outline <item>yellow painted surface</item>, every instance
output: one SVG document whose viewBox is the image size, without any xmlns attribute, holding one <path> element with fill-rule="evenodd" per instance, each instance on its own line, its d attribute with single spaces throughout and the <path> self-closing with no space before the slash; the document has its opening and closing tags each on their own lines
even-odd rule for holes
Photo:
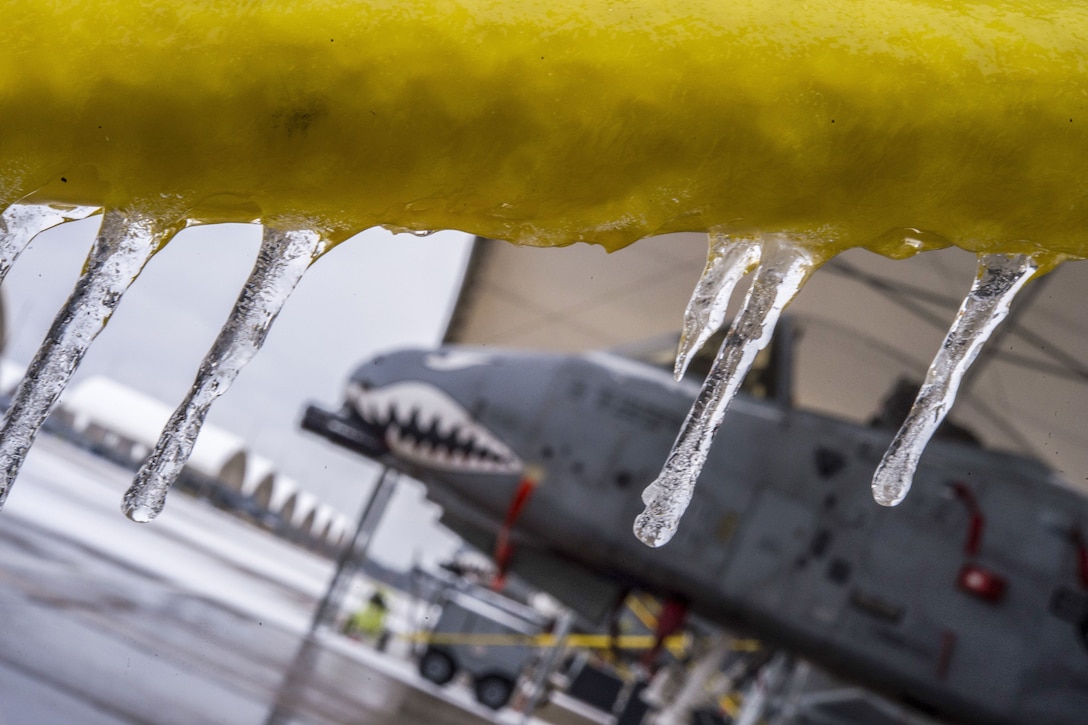
<svg viewBox="0 0 1088 725">
<path fill-rule="evenodd" d="M 901 230 L 931 246 L 951 242 L 974 251 L 1047 251 L 1088 255 L 1088 216 L 1083 159 L 1088 158 L 1088 3 L 1078 0 L 967 3 L 942 0 L 434 0 L 8 0 L 0 5 L 0 199 L 181 209 L 189 217 L 209 221 L 260 219 L 283 226 L 318 226 L 338 238 L 374 225 L 421 230 L 451 228 L 530 245 L 594 241 L 614 250 L 652 233 L 720 227 L 813 235 L 831 251 L 862 244 L 896 256 L 914 252 Z"/>
<path fill-rule="evenodd" d="M 573 634 L 561 639 L 551 634 L 527 635 L 517 634 L 483 633 L 418 632 L 405 635 L 408 640 L 438 645 L 491 647 L 512 646 L 554 647 L 559 646 L 607 650 L 612 649 L 622 649 L 647 650 L 653 648 L 656 642 L 654 635 L 622 635 L 614 637 L 606 634 Z M 685 634 L 667 636 L 662 644 L 670 651 L 678 656 L 687 651 L 691 645 L 690 636 Z"/>
</svg>

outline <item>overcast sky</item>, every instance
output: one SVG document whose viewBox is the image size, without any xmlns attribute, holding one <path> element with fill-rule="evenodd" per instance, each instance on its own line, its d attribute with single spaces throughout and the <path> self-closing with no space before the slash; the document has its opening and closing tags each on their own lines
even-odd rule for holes
<svg viewBox="0 0 1088 725">
<path fill-rule="evenodd" d="M 349 371 L 376 352 L 409 345 L 435 345 L 441 338 L 470 248 L 469 236 L 448 231 L 423 238 L 371 230 L 336 247 L 309 270 L 273 327 L 263 350 L 212 409 L 208 421 L 244 437 L 252 451 L 277 461 L 280 469 L 321 500 L 354 517 L 376 469 L 297 428 L 302 409 L 308 400 L 338 406 Z M 251 269 L 261 235 L 257 225 L 215 225 L 185 230 L 150 262 L 88 354 L 72 385 L 93 375 L 109 375 L 174 407 L 184 396 L 202 359 L 227 315 Z M 24 364 L 29 361 L 58 309 L 72 289 L 99 223 L 97 217 L 46 232 L 24 253 L 5 281 L 3 290 L 8 330 L 6 358 Z M 398 525 L 386 527 L 377 544 L 388 563 L 406 563 L 417 549 L 441 548 L 449 541 L 431 530 L 415 496 L 407 489 L 395 502 L 389 517 Z"/>
</svg>

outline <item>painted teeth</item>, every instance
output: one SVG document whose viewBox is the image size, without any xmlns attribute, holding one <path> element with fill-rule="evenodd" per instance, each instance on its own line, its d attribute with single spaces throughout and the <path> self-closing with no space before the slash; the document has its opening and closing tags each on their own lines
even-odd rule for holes
<svg viewBox="0 0 1088 725">
<path fill-rule="evenodd" d="M 472 419 L 464 409 L 444 392 L 425 383 L 397 383 L 378 389 L 369 389 L 357 383 L 348 385 L 346 399 L 366 423 L 384 428 L 386 441 L 390 448 L 401 457 L 435 468 L 447 470 L 488 473 L 517 472 L 521 466 L 520 460 L 506 445 Z"/>
</svg>

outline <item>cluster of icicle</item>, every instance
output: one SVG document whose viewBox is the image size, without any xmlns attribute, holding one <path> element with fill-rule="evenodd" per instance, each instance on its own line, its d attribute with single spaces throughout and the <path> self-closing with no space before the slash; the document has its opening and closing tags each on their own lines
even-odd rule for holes
<svg viewBox="0 0 1088 725">
<path fill-rule="evenodd" d="M 635 534 L 648 545 L 661 546 L 673 537 L 727 409 L 759 351 L 768 344 L 781 312 L 824 260 L 817 240 L 781 234 L 735 237 L 712 230 L 708 263 L 687 308 L 675 375 L 681 378 L 693 353 L 724 325 L 731 295 L 742 278 L 754 269 L 748 292 L 728 331 L 711 370 L 659 476 L 642 494 L 646 509 L 635 521 Z M 22 250 L 40 231 L 102 211 L 102 223 L 81 278 L 55 319 L 0 425 L 0 507 L 6 498 L 36 434 L 55 405 L 82 358 L 146 263 L 186 224 L 132 211 L 15 203 L 0 214 L 0 283 Z M 200 367 L 191 390 L 170 419 L 157 444 L 124 497 L 122 509 L 130 519 L 146 523 L 161 511 L 170 486 L 187 461 L 212 402 L 227 390 L 240 370 L 259 350 L 275 317 L 307 268 L 327 249 L 326 239 L 316 231 L 277 230 L 266 226 L 255 266 L 228 319 Z M 934 361 L 911 412 L 877 470 L 873 483 L 874 498 L 883 505 L 895 505 L 905 497 L 923 449 L 951 406 L 961 380 L 987 338 L 1006 315 L 1013 297 L 1039 269 L 1039 260 L 1027 255 L 982 255 L 978 275 Z"/>
<path fill-rule="evenodd" d="M 52 324 L 16 392 L 0 426 L 0 506 L 5 501 L 33 440 L 97 335 L 102 331 L 124 294 L 151 258 L 186 224 L 138 212 L 80 207 L 61 207 L 15 203 L 0 214 L 0 281 L 32 238 L 46 229 L 102 211 L 102 222 L 79 281 Z M 123 499 L 122 511 L 134 521 L 148 522 L 162 511 L 168 489 L 187 461 L 212 402 L 229 388 L 236 376 L 260 348 L 275 317 L 307 268 L 326 250 L 326 240 L 315 231 L 282 231 L 266 226 L 255 266 L 217 339 L 203 361 L 190 392 L 171 417 L 156 446 Z"/>
<path fill-rule="evenodd" d="M 712 441 L 730 404 L 760 350 L 769 343 L 780 314 L 822 262 L 818 241 L 778 234 L 754 237 L 731 237 L 720 231 L 711 231 L 708 263 L 687 307 L 674 377 L 682 378 L 692 354 L 703 346 L 725 323 L 730 298 L 741 279 L 754 269 L 750 286 L 660 474 L 643 492 L 644 512 L 637 517 L 634 527 L 637 538 L 654 548 L 670 541 L 689 502 Z M 923 450 L 952 405 L 962 379 L 987 340 L 1008 313 L 1012 299 L 1041 266 L 1038 258 L 1028 255 L 980 254 L 977 276 L 930 367 L 910 413 L 877 468 L 872 485 L 874 499 L 882 505 L 895 506 L 906 496 Z"/>
</svg>

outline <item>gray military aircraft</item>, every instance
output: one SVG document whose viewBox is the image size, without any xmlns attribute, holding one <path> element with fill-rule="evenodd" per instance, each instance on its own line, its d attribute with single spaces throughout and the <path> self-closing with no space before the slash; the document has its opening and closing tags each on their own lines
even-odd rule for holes
<svg viewBox="0 0 1088 725">
<path fill-rule="evenodd" d="M 694 613 L 791 651 L 849 679 L 939 717 L 971 723 L 1088 723 L 1088 552 L 1082 532 L 1088 530 L 1088 503 L 1036 460 L 979 448 L 968 435 L 954 429 L 928 447 L 908 500 L 892 510 L 871 501 L 870 477 L 900 420 L 865 427 L 791 406 L 791 337 L 788 324 L 764 355 L 725 419 L 691 505 L 674 540 L 658 550 L 645 547 L 631 533 L 643 486 L 655 478 L 697 390 L 693 382 L 675 383 L 667 371 L 610 354 L 556 355 L 455 347 L 395 352 L 372 359 L 350 377 L 342 410 L 329 412 L 310 406 L 303 427 L 416 477 L 444 510 L 443 523 L 484 551 L 499 550 L 503 565 L 587 615 L 603 616 L 629 587 L 647 590 L 686 604 Z"/>
</svg>

